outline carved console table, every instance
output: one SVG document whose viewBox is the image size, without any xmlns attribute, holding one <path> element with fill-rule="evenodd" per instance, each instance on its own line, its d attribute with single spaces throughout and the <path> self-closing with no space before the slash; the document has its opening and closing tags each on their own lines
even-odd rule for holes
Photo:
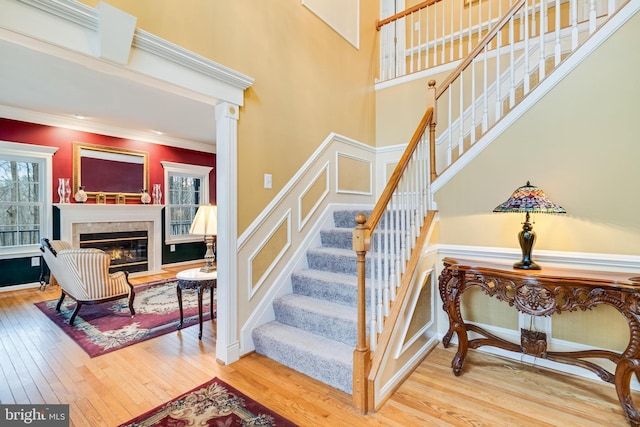
<svg viewBox="0 0 640 427">
<path fill-rule="evenodd" d="M 618 273 L 550 268 L 539 270 L 517 270 L 508 265 L 459 259 L 445 258 L 443 270 L 439 278 L 439 288 L 444 310 L 449 316 L 449 328 L 443 339 L 444 346 L 448 348 L 454 331 L 458 338 L 458 350 L 452 362 L 453 373 L 460 376 L 468 349 L 484 346 L 490 346 L 582 367 L 595 373 L 604 381 L 614 384 L 621 405 L 628 421 L 634 426 L 640 426 L 640 414 L 631 397 L 630 383 L 633 373 L 640 378 L 640 277 L 634 277 L 627 273 Z M 546 333 L 521 329 L 521 342 L 516 344 L 493 335 L 477 325 L 467 324 L 462 317 L 460 307 L 461 297 L 465 290 L 474 286 L 480 288 L 488 295 L 508 303 L 522 313 L 537 316 L 546 316 L 567 311 L 586 310 L 602 304 L 611 306 L 618 310 L 628 322 L 630 333 L 629 344 L 622 354 L 605 350 L 591 350 L 567 352 L 557 352 L 547 351 Z M 616 365 L 615 373 L 610 372 L 598 365 L 585 359 L 591 358 L 608 359 Z M 468 331 L 478 333 L 482 338 L 469 340 Z"/>
</svg>

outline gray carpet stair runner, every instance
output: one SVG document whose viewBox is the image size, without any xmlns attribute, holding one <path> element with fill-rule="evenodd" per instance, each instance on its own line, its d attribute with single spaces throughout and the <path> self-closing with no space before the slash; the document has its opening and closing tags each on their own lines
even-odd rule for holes
<svg viewBox="0 0 640 427">
<path fill-rule="evenodd" d="M 356 255 L 352 248 L 352 232 L 355 225 L 355 215 L 361 211 L 346 210 L 334 213 L 334 227 L 321 231 L 322 246 L 307 251 L 308 268 L 294 272 L 291 277 L 293 293 L 276 299 L 273 304 L 276 320 L 255 329 L 252 334 L 256 351 L 291 368 L 347 393 L 352 394 L 352 374 L 353 354 L 357 337 L 357 304 Z"/>
</svg>

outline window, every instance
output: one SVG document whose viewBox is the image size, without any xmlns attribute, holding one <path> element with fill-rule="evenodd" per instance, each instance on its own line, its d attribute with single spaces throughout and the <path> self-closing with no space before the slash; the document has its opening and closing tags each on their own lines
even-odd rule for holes
<svg viewBox="0 0 640 427">
<path fill-rule="evenodd" d="M 51 215 L 49 206 L 52 202 L 52 171 L 52 156 L 57 148 L 0 141 L 0 255 L 24 253 L 37 250 L 41 237 L 49 236 Z"/>
<path fill-rule="evenodd" d="M 165 224 L 166 242 L 174 243 L 192 241 L 200 239 L 200 237 L 195 238 L 188 233 L 199 205 L 209 203 L 209 174 L 213 168 L 209 167 L 191 165 L 168 162 L 162 162 L 165 173 L 165 191 L 166 195 Z"/>
</svg>

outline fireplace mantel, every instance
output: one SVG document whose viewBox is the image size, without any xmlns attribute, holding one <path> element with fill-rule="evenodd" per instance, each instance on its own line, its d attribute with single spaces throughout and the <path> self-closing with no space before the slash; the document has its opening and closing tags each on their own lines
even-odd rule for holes
<svg viewBox="0 0 640 427">
<path fill-rule="evenodd" d="M 77 227 L 87 224 L 104 227 L 112 223 L 114 231 L 123 231 L 124 223 L 149 223 L 148 231 L 149 245 L 149 271 L 143 273 L 145 274 L 161 272 L 162 261 L 162 241 L 161 216 L 163 205 L 119 204 L 88 204 L 67 203 L 53 205 L 60 210 L 60 239 L 70 242 L 74 247 L 78 247 Z"/>
</svg>

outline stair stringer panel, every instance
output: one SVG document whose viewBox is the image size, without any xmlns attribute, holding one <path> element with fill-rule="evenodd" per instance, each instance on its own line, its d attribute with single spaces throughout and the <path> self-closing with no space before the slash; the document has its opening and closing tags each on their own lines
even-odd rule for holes
<svg viewBox="0 0 640 427">
<path fill-rule="evenodd" d="M 384 325 L 391 328 L 389 341 L 385 348 L 377 348 L 384 353 L 375 355 L 380 359 L 380 365 L 376 372 L 372 371 L 369 380 L 373 395 L 375 410 L 379 409 L 389 397 L 417 367 L 421 362 L 440 341 L 437 329 L 438 310 L 440 305 L 439 301 L 437 281 L 438 246 L 433 240 L 437 234 L 438 218 L 437 213 L 427 233 L 426 242 L 419 258 L 418 265 L 414 273 L 404 297 L 394 300 L 400 305 L 398 309 L 400 313 L 394 325 Z"/>
</svg>

